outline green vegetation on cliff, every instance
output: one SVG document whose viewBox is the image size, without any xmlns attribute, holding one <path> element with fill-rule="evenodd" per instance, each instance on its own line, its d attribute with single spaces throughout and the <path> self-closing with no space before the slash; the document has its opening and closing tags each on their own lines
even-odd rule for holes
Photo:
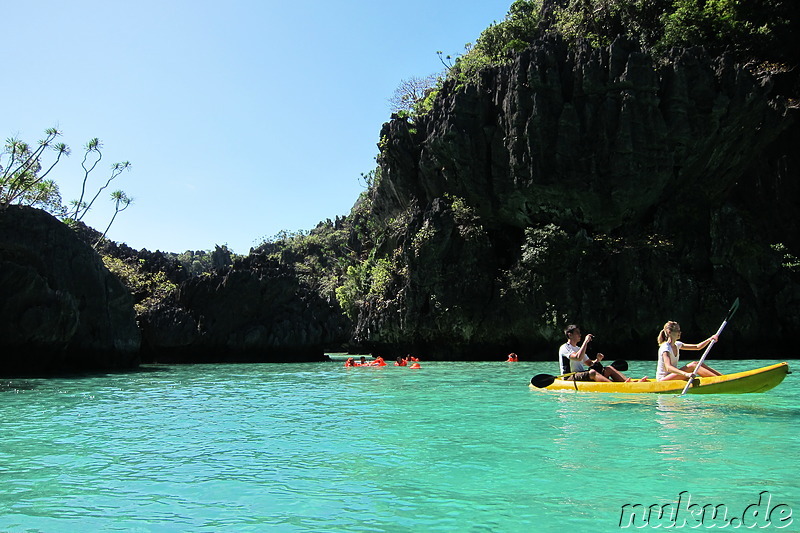
<svg viewBox="0 0 800 533">
<path fill-rule="evenodd" d="M 348 216 L 320 222 L 317 227 L 308 232 L 293 232 L 284 231 L 265 241 L 252 252 L 263 255 L 293 269 L 299 280 L 306 284 L 328 302 L 338 302 L 347 315 L 353 318 L 357 295 L 361 294 L 365 280 L 365 271 L 370 270 L 370 257 L 374 252 L 374 237 L 377 229 L 376 218 L 372 212 L 371 196 L 374 192 L 376 172 L 372 172 L 367 176 L 368 190 L 362 193 Z"/>
<path fill-rule="evenodd" d="M 246 257 L 237 257 L 224 247 L 174 254 L 131 250 L 86 231 L 85 242 L 96 243 L 108 269 L 121 278 L 132 294 L 150 349 L 216 350 L 221 346 L 256 354 L 266 346 L 299 349 L 311 343 L 347 343 L 384 354 L 418 348 L 431 358 L 491 357 L 506 350 L 524 353 L 552 345 L 563 322 L 589 320 L 625 343 L 652 341 L 650 327 L 667 311 L 692 317 L 694 327 L 719 318 L 714 311 L 733 291 L 750 301 L 750 340 L 765 320 L 782 332 L 797 331 L 799 322 L 759 302 L 795 308 L 799 250 L 795 230 L 780 236 L 769 235 L 764 206 L 777 205 L 794 229 L 797 164 L 786 146 L 795 146 L 799 135 L 788 127 L 787 97 L 797 93 L 796 84 L 772 93 L 770 72 L 787 71 L 797 51 L 784 45 L 797 18 L 789 1 L 750 2 L 669 0 L 514 1 L 505 19 L 489 26 L 461 56 L 441 59 L 449 69 L 440 79 L 413 79 L 395 94 L 396 115 L 382 128 L 377 169 L 364 176 L 367 186 L 347 216 L 324 221 L 309 231 L 283 232 L 265 241 Z M 93 203 L 77 200 L 73 219 Z M 99 160 L 83 159 L 86 176 Z M 84 156 L 94 156 L 100 143 L 90 143 Z M 119 211 L 127 197 L 117 194 Z"/>
<path fill-rule="evenodd" d="M 445 77 L 412 78 L 402 81 L 391 101 L 394 111 L 405 110 L 417 115 L 428 113 L 444 79 L 454 80 L 459 84 L 474 82 L 481 69 L 509 62 L 518 53 L 537 41 L 551 35 L 558 35 L 571 45 L 584 41 L 596 47 L 606 47 L 619 36 L 630 38 L 655 57 L 665 60 L 672 48 L 702 46 L 713 56 L 727 51 L 743 62 L 751 61 L 775 69 L 791 69 L 800 60 L 800 48 L 786 45 L 798 31 L 798 4 L 793 0 L 517 0 L 512 3 L 504 20 L 492 24 L 483 31 L 473 44 L 468 42 L 463 52 L 454 56 L 437 52 L 446 68 Z"/>
<path fill-rule="evenodd" d="M 474 66 L 500 63 L 549 33 L 559 34 L 571 44 L 586 39 L 594 46 L 608 46 L 617 36 L 625 36 L 637 41 L 642 48 L 656 55 L 666 54 L 672 47 L 704 46 L 712 56 L 725 51 L 733 52 L 741 58 L 794 63 L 798 58 L 796 47 L 785 46 L 797 24 L 797 8 L 794 0 L 766 0 L 752 1 L 730 0 L 517 0 L 511 6 L 506 18 L 484 30 L 470 51 L 456 61 L 456 72 L 474 72 Z"/>
<path fill-rule="evenodd" d="M 3 150 L 0 154 L 0 207 L 15 204 L 38 207 L 57 215 L 63 215 L 65 211 L 57 184 L 46 178 L 64 156 L 69 155 L 70 151 L 66 144 L 55 141 L 62 133 L 54 128 L 50 128 L 45 131 L 45 136 L 34 149 L 30 144 L 15 137 L 7 139 Z M 47 151 L 55 152 L 53 160 L 43 163 L 43 157 Z"/>
<path fill-rule="evenodd" d="M 449 70 L 441 79 L 412 79 L 394 95 L 395 114 L 381 133 L 379 168 L 365 176 L 367 187 L 348 216 L 325 221 L 310 231 L 282 232 L 257 247 L 245 261 L 279 270 L 351 320 L 350 340 L 364 347 L 392 350 L 409 345 L 461 355 L 482 353 L 486 346 L 516 348 L 551 342 L 564 321 L 590 317 L 623 339 L 649 338 L 650 308 L 642 310 L 642 302 L 664 302 L 702 322 L 731 286 L 741 292 L 745 278 L 770 298 L 792 301 L 791 291 L 780 289 L 797 268 L 794 242 L 770 248 L 746 224 L 741 205 L 725 205 L 737 183 L 734 175 L 753 180 L 745 171 L 761 154 L 752 140 L 768 145 L 779 133 L 743 138 L 730 133 L 757 130 L 750 126 L 775 120 L 775 132 L 786 126 L 776 118 L 759 85 L 735 63 L 789 62 L 796 52 L 781 45 L 795 20 L 790 2 L 761 2 L 767 14 L 746 3 L 727 1 L 592 0 L 576 1 L 514 1 L 505 19 L 488 27 L 456 60 L 442 57 Z M 204 254 L 181 254 L 182 267 L 201 282 L 219 283 Z M 236 273 L 236 259 L 222 270 Z M 758 259 L 737 260 L 744 252 Z M 676 209 L 663 207 L 675 197 Z M 789 332 L 790 320 L 779 325 Z"/>
<path fill-rule="evenodd" d="M 87 184 L 103 157 L 101 140 L 93 138 L 84 146 L 81 164 L 82 172 L 81 193 L 79 198 L 70 202 L 71 208 L 67 209 L 63 204 L 58 185 L 55 181 L 47 178 L 51 171 L 72 152 L 64 142 L 55 142 L 63 133 L 55 128 L 47 128 L 44 137 L 34 146 L 16 137 L 9 138 L 0 152 L 0 209 L 13 204 L 23 205 L 40 208 L 67 222 L 79 222 L 93 206 L 101 194 L 122 172 L 130 170 L 131 164 L 127 161 L 112 164 L 110 173 L 105 182 L 99 186 L 94 196 L 87 201 Z M 123 190 L 117 190 L 110 193 L 110 198 L 114 205 L 114 212 L 106 229 L 94 244 L 95 248 L 105 236 L 119 213 L 128 208 L 133 201 Z"/>
<path fill-rule="evenodd" d="M 142 258 L 135 263 L 130 262 L 108 255 L 102 255 L 103 263 L 109 271 L 122 281 L 134 297 L 134 308 L 138 316 L 153 308 L 170 296 L 177 289 L 177 285 L 169 279 L 164 271 L 149 272 L 144 269 L 142 263 L 146 262 Z"/>
<path fill-rule="evenodd" d="M 661 321 L 655 301 L 702 322 L 705 311 L 721 302 L 727 293 L 747 294 L 759 321 L 771 321 L 784 332 L 796 331 L 797 318 L 777 315 L 770 302 L 796 302 L 797 238 L 770 236 L 763 212 L 772 203 L 794 212 L 783 198 L 797 190 L 795 157 L 786 149 L 798 139 L 793 123 L 799 87 L 795 70 L 798 52 L 791 37 L 797 28 L 798 6 L 789 1 L 680 0 L 520 0 L 513 3 L 505 19 L 488 27 L 460 56 L 441 58 L 448 70 L 415 99 L 382 128 L 379 162 L 382 178 L 374 187 L 375 248 L 346 272 L 340 293 L 356 323 L 355 340 L 389 348 L 403 343 L 454 351 L 480 351 L 480 344 L 519 346 L 551 341 L 564 320 L 590 319 L 624 339 L 649 339 L 642 325 Z M 402 218 L 404 223 L 393 228 L 390 221 Z"/>
</svg>

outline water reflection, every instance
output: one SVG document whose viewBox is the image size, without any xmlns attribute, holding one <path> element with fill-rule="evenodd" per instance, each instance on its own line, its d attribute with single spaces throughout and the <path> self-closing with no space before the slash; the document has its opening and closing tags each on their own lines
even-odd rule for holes
<svg viewBox="0 0 800 533">
<path fill-rule="evenodd" d="M 677 395 L 658 395 L 656 403 L 656 422 L 659 426 L 660 443 L 657 451 L 665 461 L 686 462 L 696 460 L 699 454 L 704 457 L 712 457 L 722 451 L 722 444 L 718 434 L 721 422 L 719 414 L 714 412 L 713 408 L 701 400 Z"/>
<path fill-rule="evenodd" d="M 0 392 L 18 392 L 30 390 L 35 390 L 35 385 L 31 382 L 15 380 L 11 381 L 4 381 L 0 381 Z"/>
<path fill-rule="evenodd" d="M 556 434 L 553 439 L 555 445 L 555 449 L 566 451 L 563 453 L 556 453 L 552 455 L 553 461 L 558 468 L 567 469 L 572 468 L 574 464 L 573 454 L 565 452 L 573 447 L 576 439 L 583 432 L 579 430 L 580 424 L 580 417 L 576 415 L 575 403 L 578 402 L 578 398 L 572 393 L 557 393 L 554 398 L 555 410 L 555 415 L 558 421 Z"/>
</svg>

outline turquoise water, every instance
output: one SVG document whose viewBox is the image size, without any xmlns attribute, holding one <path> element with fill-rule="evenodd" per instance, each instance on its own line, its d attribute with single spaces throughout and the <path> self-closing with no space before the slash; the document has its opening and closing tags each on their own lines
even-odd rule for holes
<svg viewBox="0 0 800 533">
<path fill-rule="evenodd" d="M 661 505 L 676 501 L 681 491 L 697 504 L 724 504 L 735 517 L 767 491 L 771 508 L 780 504 L 800 513 L 798 416 L 800 412 L 796 373 L 765 394 L 688 397 L 559 393 L 529 389 L 531 375 L 552 372 L 553 363 L 423 363 L 420 370 L 393 367 L 345 369 L 341 363 L 155 366 L 133 373 L 61 379 L 0 380 L 0 531 L 316 531 L 618 531 L 624 504 Z M 732 372 L 769 364 L 774 361 L 715 361 L 714 367 Z M 655 364 L 631 362 L 630 376 L 653 372 Z M 800 516 L 783 531 L 800 530 Z"/>
</svg>

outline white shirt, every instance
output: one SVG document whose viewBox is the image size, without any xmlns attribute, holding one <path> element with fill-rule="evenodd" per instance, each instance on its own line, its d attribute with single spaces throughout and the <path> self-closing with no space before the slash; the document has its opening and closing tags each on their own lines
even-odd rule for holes
<svg viewBox="0 0 800 533">
<path fill-rule="evenodd" d="M 563 357 L 568 358 L 570 363 L 570 372 L 580 372 L 585 370 L 584 363 L 589 363 L 591 360 L 584 354 L 583 361 L 570 357 L 570 356 L 580 351 L 580 348 L 568 342 L 561 346 L 559 353 L 559 363 L 562 356 Z M 562 368 L 560 364 L 558 368 Z"/>
<path fill-rule="evenodd" d="M 659 345 L 658 354 L 658 363 L 656 375 L 657 382 L 663 380 L 670 372 L 666 370 L 662 356 L 665 351 L 669 354 L 670 364 L 674 367 L 679 368 L 678 364 L 680 356 L 679 351 L 684 343 L 680 341 L 676 341 L 673 351 L 673 344 L 669 341 Z"/>
</svg>

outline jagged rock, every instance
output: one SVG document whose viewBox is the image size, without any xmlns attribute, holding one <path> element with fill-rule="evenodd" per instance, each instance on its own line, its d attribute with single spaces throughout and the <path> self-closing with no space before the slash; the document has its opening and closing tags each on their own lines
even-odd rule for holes
<svg viewBox="0 0 800 533">
<path fill-rule="evenodd" d="M 578 322 L 603 337 L 605 347 L 627 352 L 628 356 L 650 358 L 656 333 L 666 320 L 677 319 L 699 337 L 713 332 L 735 296 L 743 299 L 735 330 L 726 334 L 735 340 L 718 351 L 749 349 L 776 335 L 789 339 L 800 332 L 799 307 L 798 267 L 775 251 L 782 245 L 796 258 L 800 253 L 797 204 L 800 169 L 796 97 L 773 93 L 769 77 L 757 77 L 726 55 L 711 59 L 699 48 L 674 50 L 669 61 L 657 65 L 632 42 L 621 38 L 604 50 L 583 45 L 572 51 L 555 37 L 526 49 L 510 65 L 484 70 L 475 84 L 444 83 L 431 113 L 414 121 L 397 117 L 382 128 L 381 178 L 374 195 L 374 210 L 383 220 L 415 212 L 403 235 L 394 235 L 386 257 L 396 252 L 395 284 L 382 296 L 362 307 L 354 340 L 380 353 L 394 354 L 396 342 L 425 351 L 428 357 L 492 357 L 512 351 L 547 357 L 566 322 Z M 456 199 L 475 213 L 475 221 L 460 227 L 479 227 L 484 238 L 466 241 L 453 227 L 453 217 L 434 207 L 442 198 Z M 411 251 L 410 244 L 423 228 L 445 239 L 430 239 Z M 752 356 L 752 352 L 728 351 L 729 355 Z M 783 225 L 788 229 L 776 236 L 773 230 Z"/>
<path fill-rule="evenodd" d="M 131 296 L 118 279 L 106 269 L 97 253 L 78 239 L 68 227 L 43 211 L 21 206 L 11 206 L 0 211 L 0 330 L 0 374 L 46 374 L 51 372 L 127 368 L 138 364 L 140 336 L 135 320 Z"/>
<path fill-rule="evenodd" d="M 104 255 L 113 257 L 126 262 L 136 262 L 142 271 L 152 273 L 162 272 L 172 282 L 179 283 L 188 279 L 189 275 L 178 260 L 169 258 L 163 253 L 157 250 L 153 252 L 146 249 L 136 250 L 123 243 L 117 243 L 103 238 L 101 233 L 81 222 L 73 222 L 71 228 L 82 241 L 95 248 Z"/>
<path fill-rule="evenodd" d="M 144 355 L 146 359 L 162 362 L 280 361 L 323 360 L 325 347 L 339 345 L 347 341 L 349 328 L 337 303 L 325 301 L 313 290 L 297 278 L 293 270 L 257 253 L 253 254 L 214 274 L 199 276 L 182 283 L 174 299 L 145 314 L 141 319 L 144 341 Z"/>
<path fill-rule="evenodd" d="M 278 243 L 266 244 L 230 265 L 227 250 L 215 250 L 215 272 L 190 278 L 180 263 L 160 254 L 105 242 L 106 251 L 117 258 L 143 260 L 147 272 L 162 271 L 180 287 L 174 297 L 141 316 L 143 358 L 163 362 L 322 360 L 324 347 L 350 343 L 389 356 L 413 352 L 426 358 L 499 358 L 512 351 L 525 357 L 552 359 L 564 323 L 576 322 L 597 335 L 595 345 L 615 357 L 652 358 L 656 333 L 666 320 L 679 319 L 688 338 L 702 338 L 714 331 L 734 297 L 742 297 L 742 307 L 715 353 L 732 356 L 770 355 L 751 351 L 776 338 L 789 339 L 800 333 L 800 207 L 800 128 L 797 122 L 798 74 L 755 73 L 726 56 L 710 58 L 700 49 L 673 50 L 669 60 L 657 64 L 631 41 L 621 38 L 603 50 L 583 44 L 572 51 L 555 36 L 535 44 L 507 65 L 483 70 L 475 83 L 445 82 L 429 115 L 413 120 L 396 117 L 382 128 L 380 166 L 374 187 L 356 203 L 359 212 L 369 204 L 382 229 L 363 241 L 357 231 L 350 232 L 349 252 L 382 269 L 383 277 L 356 297 L 357 321 L 351 324 L 335 301 L 325 301 L 303 275 L 266 257 L 280 250 Z M 0 212 L 0 341 L 5 371 L 95 368 L 133 364 L 139 344 L 130 297 L 89 248 L 74 245 L 68 228 L 34 210 L 13 207 Z M 98 233 L 78 227 L 86 242 L 96 243 Z"/>
<path fill-rule="evenodd" d="M 660 68 L 630 42 L 620 38 L 606 50 L 585 46 L 571 53 L 559 40 L 542 42 L 520 54 L 510 66 L 484 71 L 477 84 L 460 88 L 452 81 L 445 84 L 433 112 L 412 126 L 400 118 L 385 125 L 382 134 L 388 144 L 380 159 L 384 170 L 377 201 L 391 216 L 417 199 L 424 205 L 446 193 L 464 198 L 484 220 L 523 228 L 536 223 L 583 224 L 606 232 L 640 221 L 672 188 L 701 187 L 713 199 L 731 188 L 756 157 L 792 123 L 782 103 L 770 100 L 769 89 L 725 55 L 717 59 L 705 58 L 701 49 L 676 50 L 672 61 Z"/>
</svg>

